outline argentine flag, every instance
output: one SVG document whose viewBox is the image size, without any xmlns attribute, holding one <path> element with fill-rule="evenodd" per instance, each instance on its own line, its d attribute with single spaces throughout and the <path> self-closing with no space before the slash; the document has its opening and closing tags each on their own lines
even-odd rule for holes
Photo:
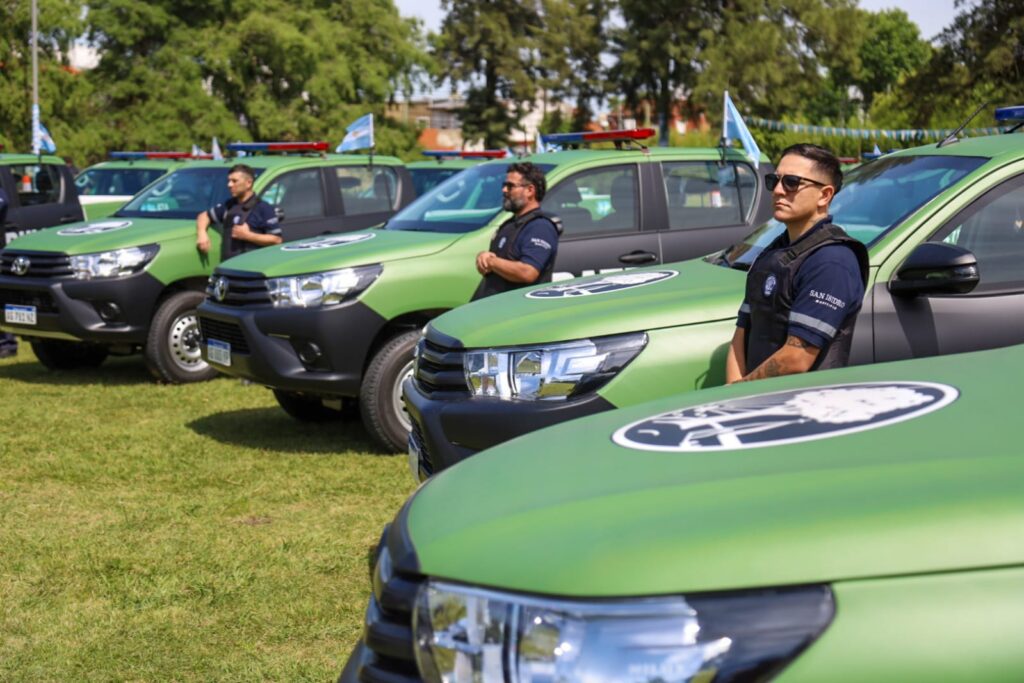
<svg viewBox="0 0 1024 683">
<path fill-rule="evenodd" d="M 374 148 L 374 142 L 373 113 L 364 116 L 358 119 L 346 128 L 346 134 L 343 140 L 338 146 L 335 151 L 339 153 L 347 151 L 369 148 Z"/>
<path fill-rule="evenodd" d="M 728 91 L 725 91 L 724 96 L 723 138 L 727 147 L 732 139 L 739 139 L 745 151 L 756 169 L 759 163 L 760 151 L 757 145 L 730 97 Z"/>
</svg>

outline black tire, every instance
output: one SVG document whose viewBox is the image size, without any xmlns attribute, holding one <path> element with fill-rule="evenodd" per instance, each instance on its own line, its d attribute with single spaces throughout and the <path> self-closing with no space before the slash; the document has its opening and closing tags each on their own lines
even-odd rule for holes
<svg viewBox="0 0 1024 683">
<path fill-rule="evenodd" d="M 201 358 L 201 346 L 196 309 L 204 299 L 204 294 L 194 291 L 183 291 L 168 296 L 160 304 L 151 321 L 143 356 L 150 371 L 159 381 L 176 384 L 203 381 L 216 377 L 218 373 Z"/>
<path fill-rule="evenodd" d="M 110 352 L 106 346 L 81 342 L 76 342 L 60 340 L 35 340 L 30 343 L 33 352 L 42 365 L 51 370 L 70 370 L 82 368 L 97 368 L 104 362 Z"/>
<path fill-rule="evenodd" d="M 274 389 L 273 394 L 279 405 L 289 416 L 299 421 L 317 423 L 337 421 L 352 418 L 358 415 L 357 406 L 354 399 L 342 398 L 342 406 L 340 411 L 325 405 L 321 397 Z"/>
<path fill-rule="evenodd" d="M 364 425 L 371 436 L 377 443 L 389 452 L 404 452 L 408 446 L 409 420 L 401 400 L 401 383 L 412 372 L 413 352 L 420 335 L 418 329 L 400 334 L 389 341 L 374 355 L 364 375 L 360 393 L 360 411 Z"/>
</svg>

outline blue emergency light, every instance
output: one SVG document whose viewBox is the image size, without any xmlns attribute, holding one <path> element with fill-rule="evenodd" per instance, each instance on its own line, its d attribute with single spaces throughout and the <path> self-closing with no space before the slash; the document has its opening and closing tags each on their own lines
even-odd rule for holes
<svg viewBox="0 0 1024 683">
<path fill-rule="evenodd" d="M 212 158 L 212 155 L 204 154 L 194 155 L 189 152 L 153 152 L 131 151 L 115 151 L 109 153 L 109 158 L 116 160 L 145 160 L 168 159 L 172 160 L 179 159 L 207 159 Z"/>
<path fill-rule="evenodd" d="M 315 142 L 260 142 L 246 143 L 240 142 L 230 143 L 226 146 L 229 151 L 236 152 L 254 153 L 263 152 L 326 152 L 329 147 L 328 143 L 324 141 L 319 141 Z"/>
<path fill-rule="evenodd" d="M 425 156 L 438 159 L 447 158 L 483 158 L 494 159 L 505 158 L 508 153 L 504 150 L 481 150 L 477 151 L 469 150 L 426 150 L 421 153 Z"/>
<path fill-rule="evenodd" d="M 542 135 L 542 140 L 545 144 L 558 145 L 566 145 L 599 142 L 623 142 L 647 139 L 657 134 L 654 128 L 639 128 L 637 129 L 598 131 L 587 131 Z"/>
<path fill-rule="evenodd" d="M 995 118 L 997 122 L 1009 122 L 1024 121 L 1024 106 L 1019 105 L 1017 106 L 1012 106 L 996 108 L 995 113 Z"/>
</svg>

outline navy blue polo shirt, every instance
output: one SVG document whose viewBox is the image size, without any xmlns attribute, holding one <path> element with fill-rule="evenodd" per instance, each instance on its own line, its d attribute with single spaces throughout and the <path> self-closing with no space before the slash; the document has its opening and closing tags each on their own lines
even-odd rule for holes
<svg viewBox="0 0 1024 683">
<path fill-rule="evenodd" d="M 519 234 L 516 241 L 516 250 L 519 255 L 519 260 L 535 268 L 542 273 L 548 265 L 556 256 L 558 241 L 558 233 L 553 223 L 549 220 L 542 220 L 536 219 L 530 221 Z"/>
<path fill-rule="evenodd" d="M 254 195 L 242 205 L 233 197 L 225 202 L 217 204 L 206 212 L 213 223 L 228 228 L 245 222 L 253 232 L 281 236 L 282 232 L 276 212 L 272 206 Z M 224 256 L 233 256 L 257 248 L 256 244 L 231 238 L 230 230 L 225 229 L 223 239 L 228 245 Z M 248 214 L 243 221 L 243 214 L 247 209 Z"/>
<path fill-rule="evenodd" d="M 860 310 L 864 295 L 864 291 L 859 262 L 852 249 L 840 244 L 834 244 L 819 248 L 806 258 L 794 278 L 794 297 L 789 319 L 788 334 L 823 349 L 831 342 L 846 319 Z M 749 303 L 745 299 L 738 315 L 737 326 L 746 330 L 750 329 Z M 829 216 L 799 238 L 798 242 L 833 219 Z M 790 246 L 788 236 L 784 233 L 777 248 L 782 249 Z"/>
</svg>

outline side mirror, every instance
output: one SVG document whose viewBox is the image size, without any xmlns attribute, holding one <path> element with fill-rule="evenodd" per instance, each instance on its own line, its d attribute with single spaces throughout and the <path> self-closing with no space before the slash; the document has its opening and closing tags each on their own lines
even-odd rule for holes
<svg viewBox="0 0 1024 683">
<path fill-rule="evenodd" d="M 953 245 L 936 242 L 926 242 L 915 248 L 897 272 L 895 277 L 889 284 L 889 289 L 894 295 L 909 296 L 943 294 L 964 294 L 974 290 L 980 279 L 977 260 L 973 253 L 966 249 Z"/>
<path fill-rule="evenodd" d="M 274 212 L 279 222 L 283 223 L 285 219 L 285 214 L 283 208 L 279 206 L 274 206 Z"/>
</svg>

